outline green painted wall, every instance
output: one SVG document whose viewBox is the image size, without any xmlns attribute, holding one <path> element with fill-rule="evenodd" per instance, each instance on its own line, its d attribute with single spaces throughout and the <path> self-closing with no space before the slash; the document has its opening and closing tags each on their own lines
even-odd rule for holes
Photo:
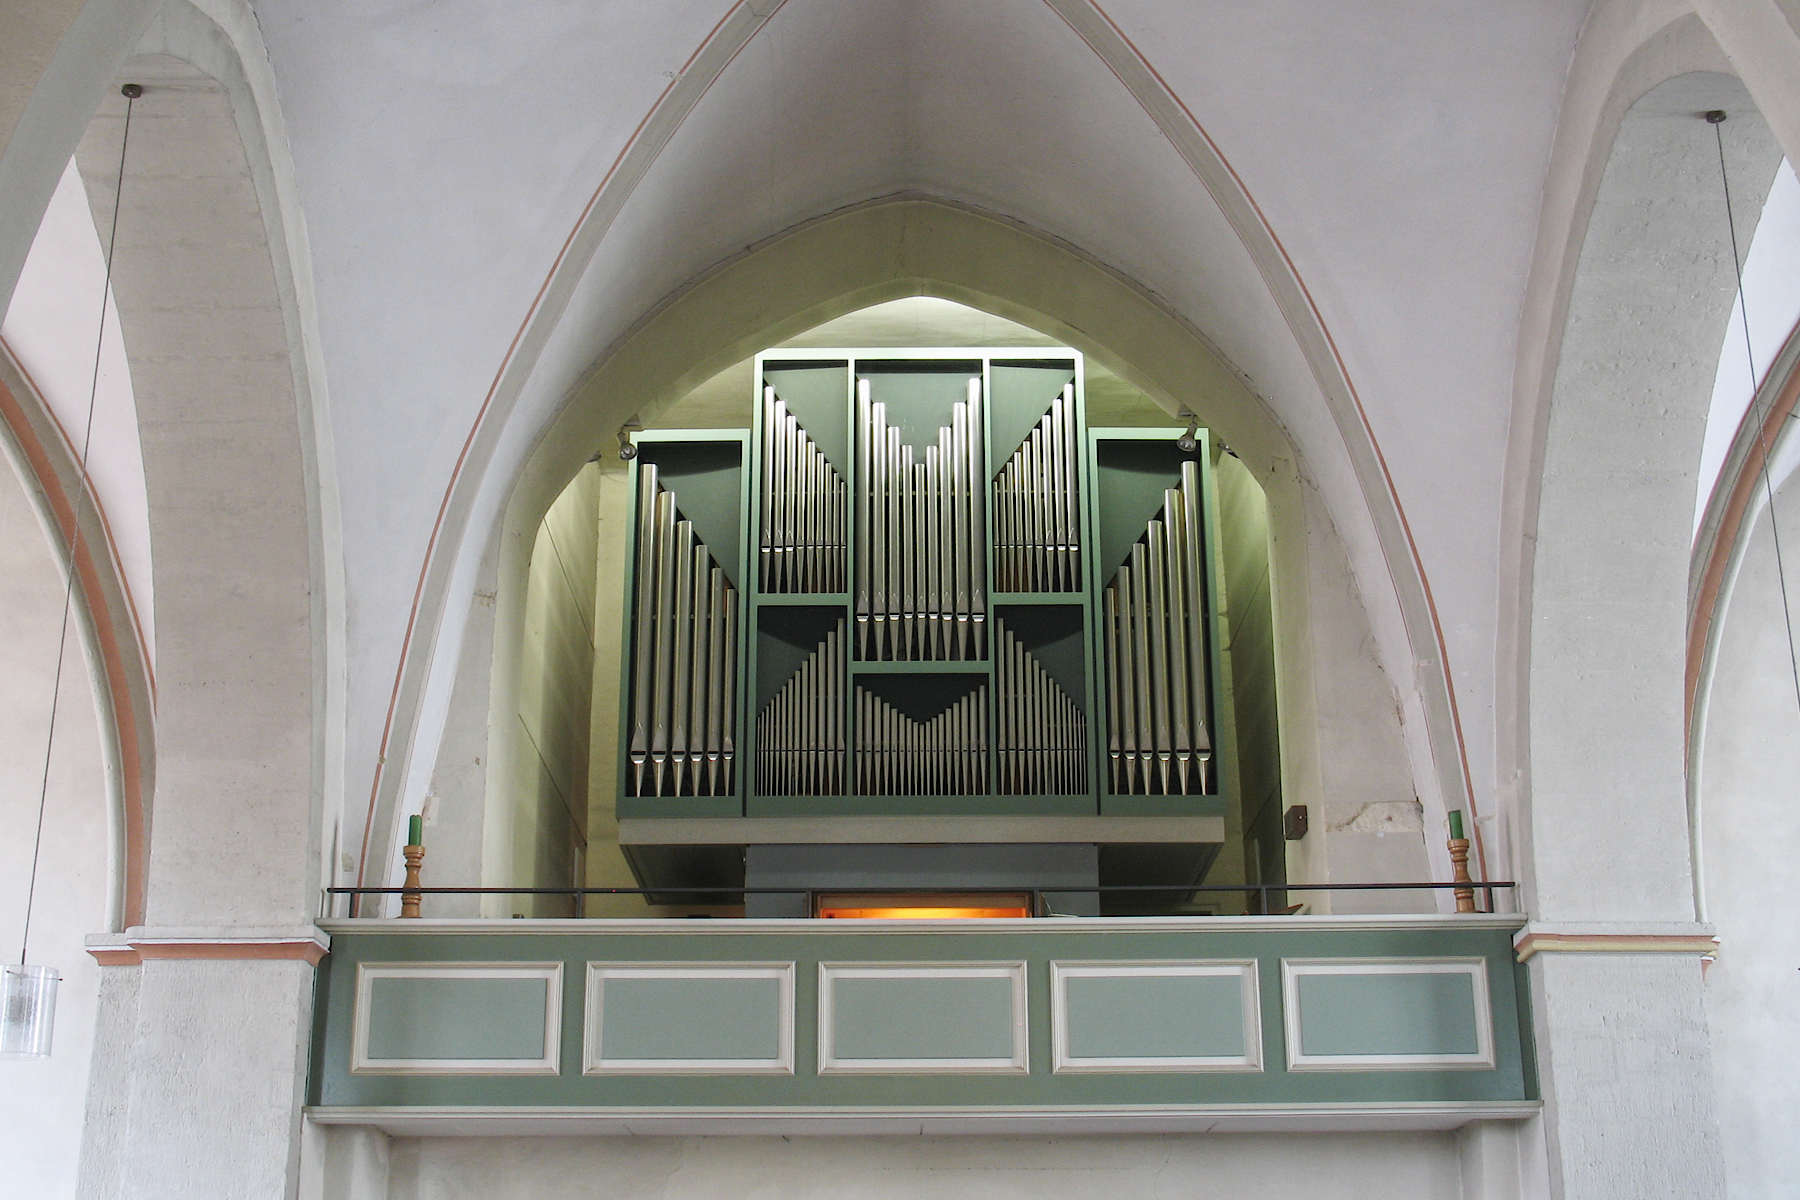
<svg viewBox="0 0 1800 1200">
<path fill-rule="evenodd" d="M 381 978 L 371 981 L 367 1054 L 370 1059 L 539 1059 L 544 1053 L 546 979 L 501 979 Z"/>
<path fill-rule="evenodd" d="M 1477 1010 L 1467 974 L 1423 973 L 1367 975 L 1309 975 L 1296 980 L 1302 1018 L 1301 1051 L 1308 1055 L 1410 1055 L 1475 1054 L 1478 1050 Z"/>
<path fill-rule="evenodd" d="M 1220 1104 L 1387 1103 L 1409 1101 L 1516 1101 L 1536 1098 L 1520 970 L 1513 962 L 1510 929 L 1441 927 L 1288 932 L 1273 921 L 1217 932 L 1067 928 L 971 933 L 879 932 L 869 928 L 736 932 L 725 922 L 684 923 L 654 934 L 572 929 L 565 933 L 364 933 L 334 929 L 332 952 L 320 967 L 309 1102 L 321 1105 L 767 1106 Z M 430 1078 L 348 1074 L 353 981 L 357 962 L 508 961 L 565 961 L 561 1073 L 554 1077 Z M 695 963 L 793 961 L 796 965 L 796 1071 L 793 1076 L 585 1077 L 581 1074 L 584 976 L 587 961 Z M 1050 1056 L 1050 961 L 1196 960 L 1252 958 L 1259 964 L 1263 1072 L 1052 1075 Z M 1018 959 L 1027 962 L 1029 1075 L 937 1075 L 821 1076 L 816 1073 L 817 963 L 907 963 L 996 962 Z M 1282 1033 L 1281 958 L 1472 957 L 1487 959 L 1497 1065 L 1493 1070 L 1288 1072 Z"/>
<path fill-rule="evenodd" d="M 603 1056 L 616 1059 L 774 1059 L 780 1052 L 780 986 L 774 979 L 707 979 L 609 978 L 603 985 L 600 1037 Z"/>
<path fill-rule="evenodd" d="M 1076 977 L 1066 980 L 1069 1053 L 1075 1057 L 1230 1057 L 1246 1055 L 1242 984 L 1237 976 L 1130 976 L 1115 978 Z"/>
<path fill-rule="evenodd" d="M 833 1050 L 838 1059 L 1005 1059 L 1012 1055 L 1012 983 L 1001 978 L 898 978 L 864 979 L 852 978 L 833 981 Z"/>
</svg>

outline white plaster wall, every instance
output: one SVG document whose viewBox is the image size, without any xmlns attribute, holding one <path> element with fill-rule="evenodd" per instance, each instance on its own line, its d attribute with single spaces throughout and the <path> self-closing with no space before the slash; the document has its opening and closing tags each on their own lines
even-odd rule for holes
<svg viewBox="0 0 1800 1200">
<path fill-rule="evenodd" d="M 170 925 L 236 920 L 277 924 L 310 918 L 317 908 L 318 782 L 314 777 L 311 562 L 300 435 L 287 333 L 260 203 L 228 93 L 215 81 L 172 57 L 142 56 L 131 63 L 147 92 L 135 105 L 112 282 L 132 367 L 155 552 L 152 567 L 159 630 L 156 781 L 147 919 Z M 92 205 L 111 215 L 126 102 L 114 93 L 103 101 L 77 157 Z"/>
<path fill-rule="evenodd" d="M 1732 192 L 1740 231 L 1753 227 L 1780 155 L 1737 80 L 1721 74 L 1693 73 L 1661 85 L 1636 104 L 1625 119 L 1597 194 L 1574 288 L 1549 419 L 1533 583 L 1530 689 L 1532 907 L 1541 919 L 1681 920 L 1694 915 L 1686 823 L 1683 680 L 1691 521 L 1708 395 L 1734 281 L 1712 130 L 1697 114 L 1715 106 L 1736 111 L 1726 161 L 1743 185 Z M 1595 830 L 1609 832 L 1605 854 L 1596 853 Z"/>
<path fill-rule="evenodd" d="M 1357 580 L 1319 491 L 1302 487 L 1307 543 L 1307 588 L 1317 707 L 1315 738 L 1320 772 L 1320 811 L 1311 813 L 1311 831 L 1290 856 L 1290 878 L 1298 882 L 1421 882 L 1436 877 L 1426 850 L 1422 811 L 1403 739 L 1402 704 L 1393 682 L 1384 670 Z M 1440 898 L 1426 892 L 1339 892 L 1290 895 L 1322 912 L 1429 912 L 1440 908 Z M 1307 735 L 1308 731 L 1283 729 L 1283 738 Z"/>
<path fill-rule="evenodd" d="M 1574 1200 L 1594 1198 L 1708 1200 L 1725 1195 L 1714 1095 L 1706 1085 L 1711 1069 L 1700 965 L 1694 958 L 1669 954 L 1545 953 L 1530 959 L 1531 999 L 1544 1096 L 1552 1195 Z"/>
<path fill-rule="evenodd" d="M 1739 231 L 1739 251 L 1742 256 L 1744 304 L 1735 298 L 1719 355 L 1702 451 L 1694 517 L 1697 532 L 1723 464 L 1756 389 L 1800 319 L 1800 232 L 1800 183 L 1789 161 L 1782 161 L 1748 246 L 1744 245 L 1745 231 Z M 1758 378 L 1751 378 L 1751 358 L 1746 358 L 1745 307 L 1750 314 L 1748 341 Z"/>
<path fill-rule="evenodd" d="M 153 960 L 136 967 L 108 967 L 103 970 L 136 975 L 109 998 L 97 1040 L 109 1049 L 105 1078 L 97 1082 L 90 1108 L 79 1195 L 85 1200 L 189 1200 L 196 1197 L 238 1197 L 275 1200 L 295 1195 L 299 1178 L 301 1103 L 310 1026 L 313 968 L 293 960 Z"/>
<path fill-rule="evenodd" d="M 838 1138 L 397 1139 L 391 1148 L 391 1200 L 521 1200 L 545 1196 L 615 1200 L 900 1200 L 1176 1200 L 1202 1196 L 1254 1196 L 1261 1200 L 1462 1200 L 1461 1168 L 1453 1134 L 1318 1135 L 1312 1134 L 1026 1138 Z"/>
<path fill-rule="evenodd" d="M 151 553 L 148 510 L 136 409 L 118 314 L 109 294 L 97 377 L 95 351 L 105 277 L 104 225 L 99 233 L 73 159 L 59 181 L 0 326 L 0 336 L 42 396 L 78 456 L 84 453 L 89 482 L 107 519 L 118 561 L 142 631 L 145 653 L 154 665 L 154 609 L 151 603 Z M 91 439 L 87 435 L 90 386 L 94 391 Z"/>
<path fill-rule="evenodd" d="M 74 1190 L 99 983 L 97 966 L 83 948 L 84 935 L 105 925 L 111 861 L 108 779 L 102 755 L 95 693 L 76 612 L 67 634 L 30 935 L 29 960 L 62 973 L 51 1059 L 0 1062 L 0 1161 L 7 1176 L 3 1191 L 21 1195 L 67 1196 Z M 27 494 L 11 465 L 0 465 L 0 955 L 18 961 L 30 878 L 64 593 L 64 576 Z"/>
<path fill-rule="evenodd" d="M 587 841 L 590 716 L 594 678 L 597 538 L 600 490 L 598 465 L 585 466 L 549 510 L 537 534 L 526 585 L 525 634 L 518 661 L 519 681 L 516 737 L 520 739 L 508 792 L 516 798 L 511 881 L 524 886 L 566 886 L 578 883 L 574 852 Z M 574 915 L 574 905 L 563 897 L 520 897 L 510 911 L 543 916 Z"/>
<path fill-rule="evenodd" d="M 1800 1140 L 1794 1137 L 1793 1118 L 1800 1106 L 1800 923 L 1775 915 L 1791 908 L 1786 883 L 1800 854 L 1800 816 L 1795 815 L 1793 782 L 1800 777 L 1800 708 L 1784 621 L 1767 509 L 1755 526 L 1731 592 L 1716 650 L 1701 761 L 1699 816 L 1707 917 L 1718 929 L 1722 951 L 1705 976 L 1706 1015 L 1712 1041 L 1713 1071 L 1730 1195 L 1748 1200 L 1791 1196 L 1800 1182 Z M 1800 527 L 1800 498 L 1791 486 L 1776 496 L 1791 595 L 1796 583 L 1792 531 Z"/>
</svg>

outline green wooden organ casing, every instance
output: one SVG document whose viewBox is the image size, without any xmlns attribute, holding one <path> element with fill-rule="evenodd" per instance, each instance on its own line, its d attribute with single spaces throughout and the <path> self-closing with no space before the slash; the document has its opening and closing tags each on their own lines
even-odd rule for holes
<svg viewBox="0 0 1800 1200">
<path fill-rule="evenodd" d="M 1086 424 L 1081 356 L 1072 350 L 771 350 L 755 358 L 754 426 L 748 430 L 638 432 L 630 472 L 632 507 L 622 664 L 618 812 L 621 818 L 854 815 L 1223 815 L 1236 771 L 1219 595 L 1218 512 L 1207 431 L 1185 452 L 1177 428 L 1091 428 Z"/>
</svg>

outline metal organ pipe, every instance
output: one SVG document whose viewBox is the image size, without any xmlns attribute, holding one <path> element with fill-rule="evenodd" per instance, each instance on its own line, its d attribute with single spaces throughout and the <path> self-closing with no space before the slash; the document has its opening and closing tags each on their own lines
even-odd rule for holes
<svg viewBox="0 0 1800 1200">
<path fill-rule="evenodd" d="M 844 793 L 846 778 L 844 723 L 846 651 L 845 624 L 841 617 L 834 627 L 763 707 L 757 718 L 757 789 L 764 795 L 836 795 Z"/>
<path fill-rule="evenodd" d="M 1087 745 L 1086 718 L 1078 703 L 1060 686 L 1003 622 L 996 625 L 997 753 L 999 765 L 998 791 L 1003 794 L 1077 794 L 1087 791 Z"/>
<path fill-rule="evenodd" d="M 1077 486 L 1074 386 L 1071 382 L 1062 391 L 1002 467 L 995 480 L 995 567 L 998 590 L 1013 592 L 1065 592 L 1081 590 L 1079 501 Z"/>
<path fill-rule="evenodd" d="M 862 795 L 980 795 L 988 793 L 987 749 L 988 743 L 987 685 L 984 681 L 928 719 L 916 720 L 860 685 L 855 688 L 857 788 Z"/>
<path fill-rule="evenodd" d="M 845 585 L 845 518 L 847 483 L 771 387 L 764 387 L 762 403 L 762 470 L 759 485 L 759 569 L 763 592 L 784 594 L 841 591 Z"/>
<path fill-rule="evenodd" d="M 632 625 L 632 684 L 628 784 L 631 794 L 642 796 L 692 796 L 729 794 L 733 788 L 737 614 L 736 592 L 688 520 L 680 518 L 674 494 L 661 485 L 657 465 L 646 462 L 639 467 L 635 607 Z"/>
<path fill-rule="evenodd" d="M 966 399 L 952 405 L 951 420 L 921 452 L 903 442 L 900 427 L 889 422 L 886 404 L 872 399 L 870 380 L 858 379 L 854 452 L 859 481 L 855 499 L 857 546 L 854 603 L 857 653 L 867 661 L 943 661 L 984 657 L 985 598 L 980 474 L 981 380 L 970 379 Z"/>
<path fill-rule="evenodd" d="M 1199 464 L 1190 460 L 1182 463 L 1180 488 L 1165 490 L 1163 506 L 1103 592 L 1102 602 L 1108 717 L 1108 757 L 1113 792 L 1157 795 L 1205 793 L 1211 788 L 1212 744 L 1208 721 L 1208 668 Z"/>
</svg>

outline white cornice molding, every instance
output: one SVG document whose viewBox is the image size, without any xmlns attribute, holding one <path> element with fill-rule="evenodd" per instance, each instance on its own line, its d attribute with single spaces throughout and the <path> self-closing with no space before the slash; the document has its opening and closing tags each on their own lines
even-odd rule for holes
<svg viewBox="0 0 1800 1200">
<path fill-rule="evenodd" d="M 330 935 L 315 925 L 296 926 L 254 926 L 132 927 L 124 931 L 90 935 L 85 940 L 85 948 L 101 965 L 136 965 L 147 959 L 210 960 L 298 960 L 314 966 L 329 952 Z"/>
<path fill-rule="evenodd" d="M 1518 961 L 1524 963 L 1539 953 L 1623 954 L 1677 954 L 1707 957 L 1718 954 L 1719 939 L 1713 926 L 1697 922 L 1626 922 L 1599 921 L 1595 922 L 1531 922 L 1522 926 L 1513 939 Z"/>
</svg>

